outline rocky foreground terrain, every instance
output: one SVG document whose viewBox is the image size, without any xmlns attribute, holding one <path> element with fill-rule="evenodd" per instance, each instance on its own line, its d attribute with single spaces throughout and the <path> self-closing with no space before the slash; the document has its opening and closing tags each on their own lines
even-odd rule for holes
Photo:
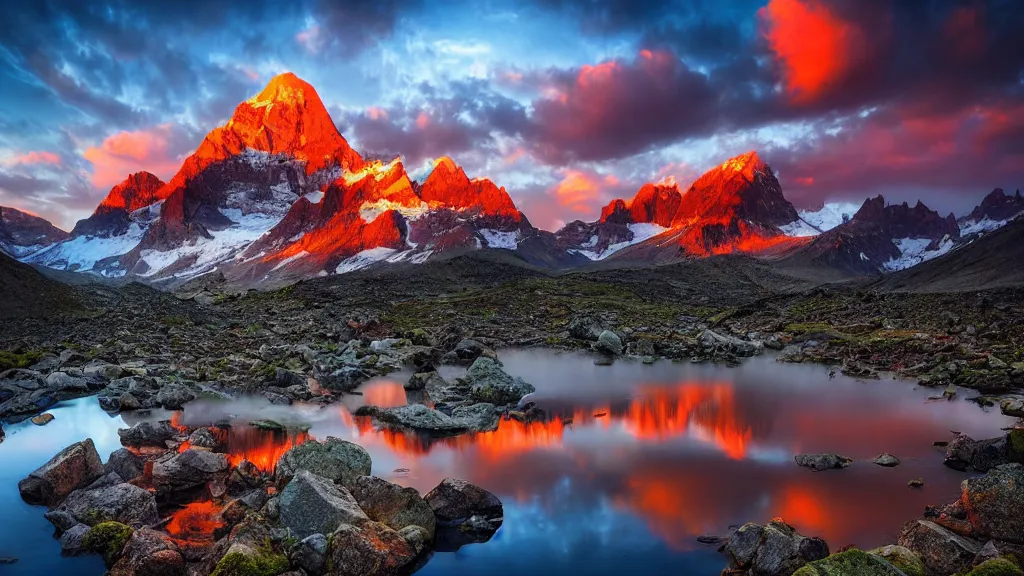
<svg viewBox="0 0 1024 576">
<path fill-rule="evenodd" d="M 274 403 L 332 403 L 372 377 L 403 370 L 414 374 L 405 385 L 414 404 L 400 408 L 366 406 L 356 414 L 376 427 L 445 436 L 496 428 L 500 418 L 545 419 L 544 413 L 522 398 L 534 388 L 502 371 L 497 350 L 510 345 L 592 350 L 595 363 L 672 361 L 737 363 L 744 357 L 776 350 L 780 361 L 825 363 L 858 378 L 913 378 L 936 389 L 936 398 L 955 396 L 957 385 L 978 391 L 969 399 L 1024 418 L 1024 291 L 1013 286 L 981 291 L 939 293 L 894 291 L 881 282 L 830 282 L 827 272 L 732 256 L 645 269 L 596 270 L 555 276 L 504 261 L 501 251 L 484 251 L 409 268 L 376 269 L 302 282 L 277 291 L 234 293 L 214 276 L 165 293 L 140 284 L 57 284 L 32 270 L 18 269 L 23 287 L 39 287 L 8 303 L 0 340 L 0 420 L 31 418 L 63 399 L 92 395 L 109 412 L 176 410 L 201 395 L 261 394 Z M 145 574 L 164 566 L 167 574 L 277 574 L 301 569 L 308 574 L 388 574 L 413 570 L 429 551 L 489 538 L 500 521 L 500 504 L 484 491 L 453 479 L 423 497 L 369 475 L 369 457 L 356 446 L 337 440 L 302 444 L 269 468 L 229 460 L 221 451 L 222 429 L 145 422 L 122 432 L 122 449 L 103 467 L 89 441 L 71 446 L 20 484 L 24 500 L 46 506 L 67 551 L 103 553 L 113 574 Z M 947 464 L 987 475 L 966 482 L 962 499 L 908 524 L 894 546 L 869 552 L 843 550 L 831 555 L 826 543 L 798 535 L 781 521 L 743 527 L 723 541 L 730 574 L 1010 574 L 1024 542 L 1024 475 L 1021 430 L 990 440 L 958 439 L 948 446 Z M 170 535 L 167 510 L 200 505 L 217 524 L 209 540 L 199 544 Z M 468 366 L 464 377 L 448 382 L 434 371 L 442 363 Z"/>
</svg>

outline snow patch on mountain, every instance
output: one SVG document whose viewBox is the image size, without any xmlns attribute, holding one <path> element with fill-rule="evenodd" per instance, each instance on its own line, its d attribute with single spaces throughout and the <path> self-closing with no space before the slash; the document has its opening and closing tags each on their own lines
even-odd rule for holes
<svg viewBox="0 0 1024 576">
<path fill-rule="evenodd" d="M 517 248 L 520 235 L 518 231 L 507 232 L 491 229 L 481 229 L 479 231 L 486 241 L 489 248 L 513 250 Z"/>
<path fill-rule="evenodd" d="M 212 239 L 202 238 L 169 251 L 143 250 L 140 255 L 149 268 L 142 276 L 153 276 L 180 262 L 182 267 L 173 271 L 171 276 L 175 278 L 186 278 L 200 275 L 214 270 L 220 263 L 235 257 L 253 242 L 270 230 L 280 219 L 276 216 L 257 213 L 245 214 L 239 209 L 225 209 L 220 211 L 235 223 L 225 229 L 210 232 Z"/>
<path fill-rule="evenodd" d="M 946 235 L 933 250 L 929 248 L 933 241 L 926 238 L 907 238 L 895 240 L 896 244 L 901 253 L 900 257 L 892 259 L 882 265 L 886 271 L 897 271 L 909 268 L 947 253 L 956 246 L 956 242 Z"/>
<path fill-rule="evenodd" d="M 24 259 L 48 246 L 45 244 L 41 244 L 25 246 L 0 242 L 0 251 L 2 251 L 16 259 Z"/>
<path fill-rule="evenodd" d="M 109 258 L 124 255 L 136 247 L 142 239 L 146 229 L 133 221 L 126 233 L 118 236 L 106 237 L 79 236 L 57 244 L 28 256 L 26 262 L 44 265 L 56 269 L 84 272 L 93 271 L 97 262 Z M 123 276 L 126 271 L 95 271 L 106 276 Z"/>
<path fill-rule="evenodd" d="M 670 229 L 655 224 L 647 223 L 634 223 L 627 225 L 632 234 L 632 238 L 622 242 L 611 244 L 603 251 L 599 252 L 592 250 L 573 250 L 571 251 L 584 256 L 592 260 L 601 260 L 629 246 L 642 242 L 659 235 Z"/>
<path fill-rule="evenodd" d="M 408 219 L 415 220 L 429 212 L 429 207 L 426 203 L 421 201 L 418 205 L 408 206 L 385 199 L 380 199 L 373 202 L 364 202 L 360 207 L 360 217 L 367 223 L 371 223 L 382 214 L 393 209 Z"/>
<path fill-rule="evenodd" d="M 822 208 L 816 211 L 798 210 L 800 220 L 822 233 L 838 226 L 850 218 L 859 210 L 860 205 L 854 203 L 842 202 L 824 204 Z"/>
<path fill-rule="evenodd" d="M 355 271 L 386 260 L 395 255 L 397 251 L 392 248 L 378 247 L 373 249 L 364 250 L 344 260 L 337 266 L 335 273 L 341 274 Z"/>
<path fill-rule="evenodd" d="M 810 237 L 819 235 L 822 232 L 802 219 L 797 219 L 795 222 L 778 227 L 784 235 L 792 237 Z"/>
<path fill-rule="evenodd" d="M 960 224 L 961 235 L 964 236 L 987 233 L 1002 227 L 1010 221 L 1008 220 L 992 220 L 988 218 L 984 218 L 980 220 L 972 220 L 964 222 Z"/>
</svg>

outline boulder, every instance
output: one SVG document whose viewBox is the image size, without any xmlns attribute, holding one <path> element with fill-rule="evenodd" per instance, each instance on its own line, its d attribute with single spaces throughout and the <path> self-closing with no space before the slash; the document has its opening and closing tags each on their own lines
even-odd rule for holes
<svg viewBox="0 0 1024 576">
<path fill-rule="evenodd" d="M 949 575 L 961 572 L 970 567 L 973 559 L 982 546 L 978 543 L 963 537 L 929 520 L 922 519 L 909 522 L 902 527 L 898 540 L 898 544 L 912 551 L 922 560 L 928 573 Z"/>
<path fill-rule="evenodd" d="M 90 527 L 83 524 L 76 524 L 60 535 L 61 554 L 69 556 L 74 556 L 84 554 L 88 552 L 84 542 L 91 529 Z"/>
<path fill-rule="evenodd" d="M 600 334 L 597 340 L 593 345 L 594 351 L 611 356 L 618 356 L 622 354 L 622 342 L 618 335 L 609 330 L 603 330 Z"/>
<path fill-rule="evenodd" d="M 829 553 L 828 545 L 819 538 L 808 538 L 797 533 L 794 528 L 780 520 L 774 520 L 765 525 L 749 523 L 741 527 L 728 538 L 722 549 L 730 559 L 730 567 L 737 570 L 745 570 L 754 575 L 761 576 L 788 576 L 808 563 L 828 557 Z"/>
<path fill-rule="evenodd" d="M 887 453 L 883 453 L 876 457 L 872 462 L 878 465 L 885 467 L 894 467 L 900 465 L 900 460 L 896 456 Z"/>
<path fill-rule="evenodd" d="M 135 527 L 156 524 L 160 520 L 154 495 L 149 491 L 127 483 L 122 483 L 93 489 L 81 489 L 73 492 L 55 509 L 72 515 L 78 522 L 91 526 L 103 522 L 112 521 Z"/>
<path fill-rule="evenodd" d="M 447 478 L 423 497 L 434 512 L 438 524 L 444 526 L 456 526 L 462 524 L 472 516 L 479 516 L 500 525 L 503 515 L 503 507 L 501 502 L 495 495 L 484 489 L 463 480 Z"/>
<path fill-rule="evenodd" d="M 570 336 L 577 339 L 583 340 L 596 341 L 602 332 L 599 321 L 593 317 L 584 315 L 580 315 L 571 319 L 567 327 Z"/>
<path fill-rule="evenodd" d="M 496 360 L 482 356 L 476 360 L 466 373 L 465 380 L 470 387 L 470 395 L 476 402 L 486 402 L 498 405 L 515 404 L 524 396 L 535 391 L 534 387 L 517 377 L 513 377 L 503 371 L 500 365 Z"/>
<path fill-rule="evenodd" d="M 1000 466 L 992 469 L 983 477 L 970 478 L 963 483 L 961 500 L 971 524 L 978 535 L 1016 544 L 1024 544 L 1024 465 L 1014 463 Z"/>
<path fill-rule="evenodd" d="M 121 448 L 111 453 L 106 464 L 104 466 L 104 471 L 108 473 L 112 472 L 116 474 L 126 481 L 131 481 L 143 474 L 145 465 L 143 460 L 136 454 L 125 448 Z"/>
<path fill-rule="evenodd" d="M 982 440 L 975 440 L 964 434 L 960 434 L 947 444 L 944 464 L 949 467 L 961 471 L 965 471 L 971 468 L 979 472 L 985 472 L 994 467 L 1006 463 L 1008 456 L 1008 445 L 1005 437 L 1000 437 Z"/>
<path fill-rule="evenodd" d="M 217 447 L 219 443 L 209 428 L 198 428 L 189 436 L 188 441 L 189 445 L 193 447 L 200 448 L 213 449 Z"/>
<path fill-rule="evenodd" d="M 331 535 L 328 555 L 332 576 L 361 576 L 390 575 L 404 572 L 416 556 L 414 549 L 399 533 L 379 522 L 368 521 L 355 525 L 343 524 Z"/>
<path fill-rule="evenodd" d="M 300 470 L 306 470 L 335 482 L 345 485 L 351 484 L 357 477 L 370 475 L 372 462 L 369 454 L 359 445 L 332 437 L 328 437 L 325 442 L 310 441 L 292 448 L 279 459 L 275 470 L 280 483 L 286 482 Z"/>
<path fill-rule="evenodd" d="M 231 466 L 226 455 L 205 450 L 189 449 L 160 459 L 154 463 L 152 474 L 153 484 L 162 490 L 184 490 L 200 486 L 212 480 L 219 475 L 226 474 Z"/>
<path fill-rule="evenodd" d="M 121 366 L 100 361 L 95 361 L 82 367 L 82 373 L 87 376 L 99 376 L 105 379 L 110 380 L 121 378 L 125 373 Z"/>
<path fill-rule="evenodd" d="M 795 456 L 795 461 L 797 465 L 811 469 L 815 471 L 822 471 L 830 469 L 841 469 L 847 467 L 852 463 L 852 459 L 835 453 L 825 453 L 821 454 L 803 454 Z"/>
<path fill-rule="evenodd" d="M 186 576 L 186 562 L 175 542 L 170 536 L 148 528 L 142 528 L 134 532 L 125 546 L 121 557 L 110 571 L 110 576 Z"/>
<path fill-rule="evenodd" d="M 291 555 L 292 564 L 303 570 L 308 574 L 315 575 L 321 574 L 326 564 L 329 542 L 328 538 L 322 534 L 316 533 L 301 540 Z"/>
<path fill-rule="evenodd" d="M 428 548 L 433 539 L 425 528 L 417 525 L 411 525 L 405 527 L 398 531 L 399 535 L 411 546 L 415 554 L 419 554 Z"/>
<path fill-rule="evenodd" d="M 378 421 L 390 428 L 402 429 L 439 435 L 455 435 L 468 431 L 464 424 L 441 412 L 421 404 L 412 404 L 403 406 L 384 409 L 369 408 L 358 412 L 362 414 L 370 414 Z"/>
<path fill-rule="evenodd" d="M 754 356 L 763 353 L 764 347 L 763 343 L 759 341 L 750 341 L 741 339 L 733 336 L 720 334 L 707 328 L 699 337 L 698 340 L 702 347 L 708 350 L 725 352 L 744 357 Z"/>
<path fill-rule="evenodd" d="M 47 389 L 36 389 L 38 390 L 20 392 L 6 400 L 0 403 L 0 418 L 25 414 L 31 414 L 39 412 L 52 406 L 58 401 L 54 391 Z"/>
<path fill-rule="evenodd" d="M 452 418 L 463 425 L 466 429 L 472 432 L 484 432 L 497 430 L 499 425 L 500 415 L 495 405 L 490 403 L 478 403 L 467 406 L 461 406 L 457 407 L 452 410 Z"/>
<path fill-rule="evenodd" d="M 901 571 L 907 576 L 926 576 L 925 567 L 920 558 L 913 552 L 905 547 L 894 545 L 889 545 L 871 550 L 869 554 L 879 557 L 885 560 L 890 564 Z"/>
<path fill-rule="evenodd" d="M 38 426 L 44 426 L 49 423 L 53 421 L 55 417 L 49 413 L 42 413 L 30 419 L 32 423 Z"/>
<path fill-rule="evenodd" d="M 172 428 L 168 422 L 163 421 L 155 424 L 145 421 L 136 424 L 130 428 L 126 429 L 119 429 L 117 432 L 120 438 L 122 445 L 134 447 L 151 446 L 166 448 L 166 442 L 171 439 L 176 435 L 176 431 Z"/>
<path fill-rule="evenodd" d="M 358 477 L 349 490 L 360 507 L 370 519 L 384 524 L 397 531 L 410 526 L 419 526 L 427 532 L 427 541 L 433 540 L 435 529 L 435 513 L 431 507 L 414 488 L 403 487 L 377 477 L 369 476 Z"/>
<path fill-rule="evenodd" d="M 1024 396 L 1010 396 L 1002 399 L 1000 403 L 1001 412 L 1006 415 L 1014 417 L 1024 418 Z"/>
<path fill-rule="evenodd" d="M 156 396 L 155 400 L 157 404 L 166 409 L 171 410 L 181 410 L 185 404 L 195 399 L 196 396 L 194 392 L 182 384 L 168 383 L 162 386 Z"/>
<path fill-rule="evenodd" d="M 965 576 L 1024 576 L 1024 571 L 1013 561 L 1007 558 L 999 557 L 984 562 L 978 565 Z"/>
<path fill-rule="evenodd" d="M 53 372 L 46 377 L 45 382 L 46 387 L 50 389 L 64 392 L 77 393 L 85 393 L 89 391 L 89 381 L 85 378 L 72 376 L 64 372 Z"/>
<path fill-rule="evenodd" d="M 856 576 L 907 576 L 904 572 L 896 568 L 883 558 L 855 549 L 850 549 L 807 564 L 795 572 L 792 576 L 841 576 L 845 575 Z"/>
<path fill-rule="evenodd" d="M 283 525 L 290 529 L 292 534 L 299 538 L 305 538 L 314 534 L 332 533 L 342 524 L 357 524 L 369 519 L 346 488 L 335 485 L 330 479 L 312 473 L 306 470 L 300 470 L 280 493 L 279 500 L 279 516 Z"/>
<path fill-rule="evenodd" d="M 58 503 L 74 490 L 91 482 L 102 475 L 104 471 L 100 458 L 91 439 L 87 439 L 67 447 L 19 482 L 18 488 L 22 498 L 30 504 L 51 506 Z"/>
<path fill-rule="evenodd" d="M 274 386 L 281 388 L 287 388 L 293 386 L 305 387 L 307 383 L 306 377 L 295 372 L 279 367 L 275 368 L 273 379 L 271 382 Z"/>
<path fill-rule="evenodd" d="M 468 364 L 474 361 L 481 356 L 496 359 L 497 355 L 493 350 L 479 342 L 469 338 L 460 341 L 453 350 L 451 354 L 457 363 Z"/>
</svg>

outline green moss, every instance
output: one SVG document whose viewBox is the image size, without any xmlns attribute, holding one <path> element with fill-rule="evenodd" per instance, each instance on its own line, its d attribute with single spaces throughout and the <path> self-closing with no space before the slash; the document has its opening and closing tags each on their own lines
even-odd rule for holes
<svg viewBox="0 0 1024 576">
<path fill-rule="evenodd" d="M 822 322 L 811 322 L 809 323 L 793 323 L 789 324 L 785 327 L 785 331 L 798 335 L 802 334 L 819 332 L 828 333 L 834 331 L 834 329 L 830 324 Z"/>
<path fill-rule="evenodd" d="M 884 559 L 908 576 L 925 576 L 925 567 L 921 559 L 912 551 L 904 547 L 895 545 L 890 545 L 870 550 L 869 554 L 880 557 Z"/>
<path fill-rule="evenodd" d="M 93 509 L 83 514 L 80 518 L 85 525 L 94 526 L 111 521 L 109 517 L 103 510 Z"/>
<path fill-rule="evenodd" d="M 808 564 L 796 571 L 792 576 L 892 576 L 897 573 L 888 563 L 865 552 L 857 549 L 851 549 Z"/>
<path fill-rule="evenodd" d="M 113 521 L 98 523 L 87 533 L 83 541 L 83 546 L 91 551 L 102 555 L 107 566 L 112 566 L 120 556 L 126 544 L 133 534 L 133 530 L 129 526 Z"/>
<path fill-rule="evenodd" d="M 974 568 L 967 576 L 1024 576 L 1024 572 L 1013 562 L 1006 558 L 996 558 L 987 561 Z"/>
<path fill-rule="evenodd" d="M 288 560 L 284 555 L 274 553 L 268 550 L 259 550 L 254 555 L 249 555 L 239 552 L 232 552 L 224 556 L 217 564 L 211 576 L 275 576 L 288 570 L 289 566 Z"/>
<path fill-rule="evenodd" d="M 34 350 L 21 352 L 0 351 L 0 371 L 15 368 L 26 368 L 38 362 L 43 357 L 43 352 Z"/>
<path fill-rule="evenodd" d="M 188 322 L 187 318 L 183 316 L 175 315 L 169 315 L 161 318 L 161 323 L 167 326 L 185 326 Z"/>
</svg>

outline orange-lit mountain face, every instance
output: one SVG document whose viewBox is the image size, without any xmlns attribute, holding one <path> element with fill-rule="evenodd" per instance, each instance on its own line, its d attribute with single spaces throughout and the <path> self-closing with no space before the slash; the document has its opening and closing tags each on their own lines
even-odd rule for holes
<svg viewBox="0 0 1024 576">
<path fill-rule="evenodd" d="M 122 182 L 112 188 L 93 214 L 100 215 L 117 210 L 132 212 L 151 205 L 165 198 L 162 194 L 167 192 L 164 188 L 164 182 L 154 175 L 148 172 L 143 171 L 131 175 Z"/>
<path fill-rule="evenodd" d="M 640 189 L 631 201 L 616 199 L 603 208 L 598 223 L 612 222 L 628 224 L 633 223 L 649 223 L 664 227 L 671 227 L 683 197 L 676 183 L 666 184 L 659 184 L 647 183 Z"/>
</svg>

